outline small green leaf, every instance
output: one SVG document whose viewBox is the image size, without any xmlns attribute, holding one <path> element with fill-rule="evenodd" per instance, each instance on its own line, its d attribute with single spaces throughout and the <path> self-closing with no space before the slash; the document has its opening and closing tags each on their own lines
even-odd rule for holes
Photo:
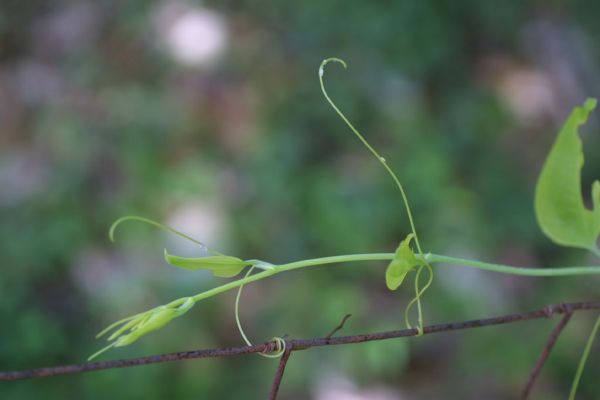
<svg viewBox="0 0 600 400">
<path fill-rule="evenodd" d="M 247 266 L 251 264 L 236 257 L 220 255 L 218 256 L 211 256 L 196 258 L 188 258 L 170 255 L 165 249 L 164 253 L 166 262 L 176 267 L 190 270 L 207 269 L 212 271 L 215 276 L 222 277 L 232 277 L 237 275 Z"/>
<path fill-rule="evenodd" d="M 171 320 L 184 314 L 196 303 L 193 297 L 184 297 L 165 305 L 160 306 L 124 319 L 112 324 L 96 336 L 99 337 L 118 327 L 116 331 L 108 337 L 108 341 L 111 343 L 89 357 L 88 361 L 93 359 L 113 347 L 120 347 L 130 345 L 146 334 L 159 329 L 168 324 Z"/>
<path fill-rule="evenodd" d="M 584 204 L 581 189 L 581 169 L 584 163 L 584 156 L 582 150 L 582 143 L 577 129 L 586 122 L 590 113 L 596 106 L 597 100 L 588 98 L 583 105 L 574 109 L 562 128 L 546 160 L 538 180 L 535 196 L 535 209 L 537 220 L 543 232 L 554 242 L 561 245 L 586 249 L 597 251 L 597 239 L 600 232 L 600 184 L 597 180 L 592 186 L 593 210 L 587 209 Z"/>
<path fill-rule="evenodd" d="M 145 317 L 138 322 L 139 323 L 130 327 L 129 326 L 130 332 L 124 335 L 109 338 L 109 340 L 117 339 L 114 347 L 121 347 L 131 344 L 136 341 L 141 337 L 151 332 L 161 328 L 175 318 L 184 314 L 195 304 L 192 298 L 187 298 L 185 302 L 178 307 L 161 306 L 149 311 Z"/>
<path fill-rule="evenodd" d="M 391 290 L 396 290 L 402 283 L 408 273 L 409 272 L 416 267 L 424 264 L 415 257 L 414 253 L 410 247 L 410 241 L 414 238 L 414 234 L 411 233 L 401 242 L 396 251 L 394 257 L 388 266 L 386 273 L 386 285 Z"/>
</svg>

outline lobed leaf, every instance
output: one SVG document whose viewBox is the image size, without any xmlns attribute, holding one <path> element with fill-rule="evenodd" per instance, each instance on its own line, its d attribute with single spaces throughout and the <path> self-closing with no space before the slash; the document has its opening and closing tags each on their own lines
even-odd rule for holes
<svg viewBox="0 0 600 400">
<path fill-rule="evenodd" d="M 545 234 L 554 242 L 560 245 L 588 249 L 598 253 L 597 240 L 600 230 L 600 182 L 596 181 L 592 186 L 593 211 L 585 207 L 581 191 L 581 169 L 584 163 L 581 140 L 579 136 L 578 128 L 586 122 L 590 113 L 596 106 L 597 100 L 589 98 L 581 107 L 575 107 L 562 128 L 544 164 L 537 183 L 535 195 L 535 211 L 539 226 Z"/>
</svg>

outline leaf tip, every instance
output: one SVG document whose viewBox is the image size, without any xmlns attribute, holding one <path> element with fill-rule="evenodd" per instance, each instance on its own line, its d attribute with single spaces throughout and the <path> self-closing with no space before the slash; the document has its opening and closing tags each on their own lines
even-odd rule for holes
<svg viewBox="0 0 600 400">
<path fill-rule="evenodd" d="M 398 282 L 394 282 L 391 278 L 387 278 L 389 279 L 386 279 L 386 285 L 389 291 L 395 291 L 401 284 L 403 280 Z"/>
<path fill-rule="evenodd" d="M 166 248 L 164 248 L 163 253 L 164 258 L 165 262 L 173 266 L 178 266 L 177 263 L 177 261 L 178 257 L 176 256 L 171 255 Z"/>
<path fill-rule="evenodd" d="M 597 104 L 597 99 L 595 98 L 587 98 L 583 105 L 583 107 L 587 112 L 591 112 L 592 111 L 596 108 Z"/>
</svg>

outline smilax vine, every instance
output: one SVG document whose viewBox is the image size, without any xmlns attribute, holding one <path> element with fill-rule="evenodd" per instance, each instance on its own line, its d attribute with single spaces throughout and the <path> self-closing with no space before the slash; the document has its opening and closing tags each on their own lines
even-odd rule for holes
<svg viewBox="0 0 600 400">
<path fill-rule="evenodd" d="M 190 270 L 209 269 L 216 277 L 231 278 L 240 274 L 248 267 L 246 274 L 241 278 L 201 293 L 174 300 L 168 303 L 117 321 L 99 333 L 97 338 L 112 332 L 106 339 L 111 343 L 90 357 L 90 360 L 110 348 L 130 345 L 145 335 L 160 328 L 189 311 L 197 302 L 233 289 L 238 289 L 235 310 L 236 321 L 245 343 L 251 344 L 242 329 L 238 313 L 239 300 L 243 286 L 287 271 L 331 264 L 372 261 L 388 261 L 385 273 L 386 286 L 391 290 L 398 289 L 410 273 L 414 272 L 414 297 L 405 307 L 405 324 L 411 328 L 411 308 L 416 305 L 416 328 L 420 335 L 424 325 L 421 298 L 433 281 L 433 265 L 439 265 L 443 268 L 451 265 L 471 267 L 501 273 L 526 276 L 549 277 L 600 274 L 600 265 L 550 268 L 529 268 L 501 265 L 482 261 L 465 259 L 423 251 L 405 190 L 396 174 L 381 155 L 352 124 L 330 97 L 325 88 L 323 77 L 328 63 L 339 63 L 346 69 L 345 61 L 337 58 L 328 58 L 321 63 L 318 73 L 321 90 L 326 100 L 353 133 L 389 174 L 400 193 L 410 225 L 410 232 L 401 240 L 395 252 L 340 255 L 296 261 L 277 265 L 265 261 L 252 259 L 246 260 L 214 251 L 195 239 L 157 222 L 139 216 L 126 216 L 115 221 L 108 234 L 113 242 L 116 228 L 126 221 L 138 221 L 156 226 L 198 244 L 200 257 L 186 258 L 172 255 L 165 249 L 164 256 L 167 263 L 173 266 Z M 575 108 L 564 124 L 542 168 L 535 191 L 535 213 L 541 230 L 556 244 L 588 250 L 600 258 L 598 239 L 600 233 L 600 181 L 595 181 L 591 188 L 592 209 L 586 208 L 581 192 L 581 170 L 584 160 L 578 128 L 586 122 L 597 103 L 595 99 L 587 99 L 583 105 Z M 578 383 L 594 337 L 600 326 L 600 317 L 593 329 L 576 373 L 569 398 L 574 399 Z M 285 352 L 285 340 L 274 338 L 279 345 L 275 354 L 262 354 L 271 357 L 277 357 Z M 427 278 L 422 282 L 424 273 Z"/>
</svg>

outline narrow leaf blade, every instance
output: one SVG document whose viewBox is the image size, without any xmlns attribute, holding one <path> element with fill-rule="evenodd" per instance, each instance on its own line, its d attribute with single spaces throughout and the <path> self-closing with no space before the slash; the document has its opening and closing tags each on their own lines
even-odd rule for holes
<svg viewBox="0 0 600 400">
<path fill-rule="evenodd" d="M 222 277 L 232 277 L 238 275 L 249 263 L 242 260 L 236 257 L 230 256 L 211 256 L 196 258 L 189 258 L 170 255 L 165 249 L 165 258 L 166 262 L 173 266 L 185 269 L 192 270 L 204 269 L 211 270 L 215 276 Z"/>
</svg>

